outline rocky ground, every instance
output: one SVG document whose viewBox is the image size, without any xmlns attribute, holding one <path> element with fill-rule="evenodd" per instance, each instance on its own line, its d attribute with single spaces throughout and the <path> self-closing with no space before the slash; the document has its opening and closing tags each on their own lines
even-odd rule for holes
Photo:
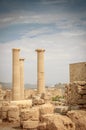
<svg viewBox="0 0 86 130">
<path fill-rule="evenodd" d="M 3 101 L 0 107 L 0 130 L 86 130 L 86 102 L 80 102 L 82 103 L 78 104 L 78 102 L 81 98 L 84 101 L 84 100 L 86 97 L 86 82 L 77 82 L 79 83 L 75 83 L 67 85 L 66 94 L 66 103 L 65 101 L 62 97 L 58 96 L 53 96 L 49 93 L 41 95 L 35 95 L 30 98 L 30 99 L 17 101 L 13 101 L 7 102 L 9 101 Z M 76 89 L 73 88 L 77 87 L 76 88 Z M 82 93 L 83 91 L 84 93 L 84 94 Z M 73 97 L 72 95 L 73 92 Z M 76 96 L 79 95 L 81 96 Z"/>
</svg>

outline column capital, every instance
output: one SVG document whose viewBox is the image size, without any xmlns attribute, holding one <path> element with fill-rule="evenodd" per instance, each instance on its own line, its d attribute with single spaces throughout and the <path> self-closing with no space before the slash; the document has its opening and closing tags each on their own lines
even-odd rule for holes
<svg viewBox="0 0 86 130">
<path fill-rule="evenodd" d="M 16 51 L 20 51 L 20 49 L 18 48 L 14 48 L 11 50 Z"/>
<path fill-rule="evenodd" d="M 34 51 L 39 52 L 45 52 L 45 49 L 37 49 Z"/>
</svg>

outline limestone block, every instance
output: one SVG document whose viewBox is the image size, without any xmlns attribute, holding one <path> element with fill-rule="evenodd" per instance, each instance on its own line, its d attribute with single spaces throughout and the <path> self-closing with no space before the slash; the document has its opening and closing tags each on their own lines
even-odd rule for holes
<svg viewBox="0 0 86 130">
<path fill-rule="evenodd" d="M 83 99 L 86 99 L 86 95 L 83 95 Z"/>
<path fill-rule="evenodd" d="M 74 83 L 82 86 L 86 86 L 86 81 L 74 81 Z"/>
<path fill-rule="evenodd" d="M 76 106 L 71 105 L 73 106 L 70 106 L 70 110 L 79 110 L 80 109 L 79 105 L 74 105 Z"/>
<path fill-rule="evenodd" d="M 3 101 L 2 106 L 9 106 L 11 104 L 7 101 Z"/>
<path fill-rule="evenodd" d="M 8 114 L 9 106 L 2 106 L 2 119 L 4 120 L 8 118 Z"/>
<path fill-rule="evenodd" d="M 35 105 L 41 105 L 45 103 L 45 101 L 39 97 L 35 97 L 32 101 L 32 104 Z"/>
<path fill-rule="evenodd" d="M 30 109 L 25 109 L 21 110 L 21 115 L 20 113 L 21 117 L 21 121 L 25 121 L 29 120 L 38 121 L 39 119 L 39 109 L 37 108 L 32 108 Z"/>
<path fill-rule="evenodd" d="M 39 110 L 40 114 L 40 121 L 42 116 L 42 115 L 49 114 L 55 113 L 54 112 L 54 108 L 52 104 L 45 104 L 41 106 L 40 106 Z"/>
<path fill-rule="evenodd" d="M 76 129 L 74 130 L 85 130 L 86 128 L 86 111 L 82 110 L 71 110 L 73 111 L 69 111 L 67 114 L 68 116 L 75 124 Z"/>
<path fill-rule="evenodd" d="M 2 119 L 0 119 L 0 124 L 2 124 Z"/>
<path fill-rule="evenodd" d="M 82 105 L 86 104 L 86 99 L 79 99 L 77 103 L 80 104 L 84 104 Z"/>
<path fill-rule="evenodd" d="M 38 130 L 46 130 L 46 123 L 44 121 L 43 123 L 39 123 Z"/>
<path fill-rule="evenodd" d="M 39 123 L 39 121 L 31 121 L 27 120 L 29 121 L 23 121 L 23 128 L 26 129 L 36 129 L 38 127 Z"/>
<path fill-rule="evenodd" d="M 64 116 L 57 114 L 51 114 L 49 115 L 45 115 L 43 116 L 43 120 L 46 124 L 46 129 L 49 130 L 75 130 L 75 126 L 73 122 L 72 123 L 71 119 L 66 116 Z"/>
<path fill-rule="evenodd" d="M 19 107 L 17 106 L 10 106 L 8 112 L 8 119 L 11 123 L 11 121 L 14 122 L 20 121 L 20 119 L 19 114 L 20 116 L 19 111 Z"/>
<path fill-rule="evenodd" d="M 10 105 L 15 105 L 19 106 L 20 109 L 24 108 L 22 109 L 32 107 L 32 100 L 20 100 L 18 101 L 12 101 L 11 100 Z"/>
<path fill-rule="evenodd" d="M 68 112 L 69 108 L 69 106 L 56 106 L 54 110 L 55 113 L 66 114 Z"/>
<path fill-rule="evenodd" d="M 86 90 L 83 90 L 81 89 L 77 92 L 82 95 L 82 94 L 86 94 Z"/>
</svg>

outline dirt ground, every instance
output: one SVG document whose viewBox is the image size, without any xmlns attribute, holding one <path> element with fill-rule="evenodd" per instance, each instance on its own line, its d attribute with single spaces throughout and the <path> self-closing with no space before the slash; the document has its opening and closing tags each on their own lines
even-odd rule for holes
<svg viewBox="0 0 86 130">
<path fill-rule="evenodd" d="M 20 128 L 18 123 L 14 123 L 16 124 L 12 123 L 4 122 L 0 124 L 0 130 L 25 130 L 23 129 Z"/>
</svg>

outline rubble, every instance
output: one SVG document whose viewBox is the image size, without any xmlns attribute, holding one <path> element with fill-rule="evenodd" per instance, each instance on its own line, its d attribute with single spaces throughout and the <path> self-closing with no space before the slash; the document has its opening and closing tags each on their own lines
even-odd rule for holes
<svg viewBox="0 0 86 130">
<path fill-rule="evenodd" d="M 71 110 L 73 111 L 69 111 L 67 114 L 68 116 L 75 124 L 76 129 L 74 130 L 85 130 L 86 128 L 86 110 Z"/>
</svg>

